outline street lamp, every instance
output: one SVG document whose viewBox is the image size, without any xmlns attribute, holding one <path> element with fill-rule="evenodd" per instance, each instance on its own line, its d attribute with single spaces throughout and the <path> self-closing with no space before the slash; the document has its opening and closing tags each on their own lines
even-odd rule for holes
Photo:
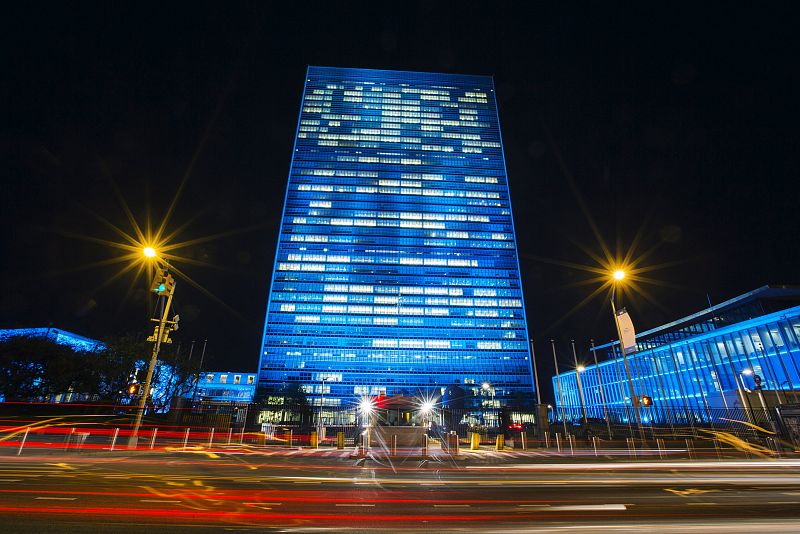
<svg viewBox="0 0 800 534">
<path fill-rule="evenodd" d="M 612 283 L 611 302 L 612 312 L 618 336 L 620 348 L 629 387 L 631 402 L 633 406 L 638 429 L 641 438 L 644 442 L 644 432 L 641 419 L 637 397 L 635 393 L 628 362 L 626 356 L 624 342 L 618 318 L 615 301 L 617 284 L 625 278 L 626 274 L 624 270 L 619 269 L 612 272 Z"/>
<path fill-rule="evenodd" d="M 143 253 L 145 257 L 149 258 L 153 258 L 157 256 L 156 250 L 152 247 L 147 247 L 143 248 Z"/>
<path fill-rule="evenodd" d="M 490 392 L 491 396 L 491 407 L 495 407 L 494 397 L 495 395 L 495 390 L 493 386 L 488 382 L 484 382 L 483 384 L 482 382 L 482 389 L 485 391 Z"/>
<path fill-rule="evenodd" d="M 133 427 L 129 440 L 129 448 L 135 448 L 138 443 L 138 435 L 148 398 L 151 394 L 151 384 L 155 368 L 162 343 L 169 343 L 168 333 L 177 329 L 179 316 L 175 315 L 171 322 L 167 319 L 174 295 L 175 281 L 166 268 L 159 268 L 150 289 L 160 297 L 165 296 L 167 300 L 163 304 L 159 319 L 152 319 L 158 323 L 153 335 L 147 339 L 154 342 L 154 346 L 143 386 Z M 147 247 L 142 250 L 146 257 L 155 257 L 155 250 L 151 247 Z"/>
<path fill-rule="evenodd" d="M 324 438 L 323 432 L 324 428 L 323 417 L 324 404 L 325 382 L 326 380 L 330 380 L 331 376 L 320 376 L 321 386 L 321 393 L 319 414 L 318 429 L 318 434 L 320 440 Z"/>
<path fill-rule="evenodd" d="M 575 366 L 576 372 L 576 379 L 578 388 L 580 404 L 581 404 L 581 410 L 585 426 L 588 427 L 588 419 L 585 401 L 580 374 L 585 370 L 585 366 L 578 363 L 575 345 L 575 341 L 571 339 L 571 344 Z"/>
<path fill-rule="evenodd" d="M 487 381 L 482 383 L 481 388 L 486 392 L 490 392 L 491 396 L 491 403 L 490 405 L 493 410 L 495 404 L 494 399 L 494 393 L 495 395 L 494 387 Z M 496 417 L 493 417 L 493 423 L 495 418 Z"/>
</svg>

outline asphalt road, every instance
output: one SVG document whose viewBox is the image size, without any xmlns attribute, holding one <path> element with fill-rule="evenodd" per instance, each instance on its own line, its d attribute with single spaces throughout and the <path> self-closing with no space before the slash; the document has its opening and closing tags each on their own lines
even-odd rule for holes
<svg viewBox="0 0 800 534">
<path fill-rule="evenodd" d="M 465 461 L 393 461 L 377 458 L 358 463 L 345 452 L 331 451 L 324 454 L 302 451 L 251 452 L 234 448 L 228 450 L 157 453 L 39 451 L 17 457 L 10 454 L 0 457 L 0 531 L 9 533 L 90 532 L 202 532 L 206 530 L 281 532 L 353 531 L 387 532 L 416 531 L 531 532 L 636 531 L 657 529 L 661 532 L 800 532 L 800 460 L 682 461 L 622 461 L 599 458 L 578 463 L 527 455 L 476 455 Z"/>
</svg>

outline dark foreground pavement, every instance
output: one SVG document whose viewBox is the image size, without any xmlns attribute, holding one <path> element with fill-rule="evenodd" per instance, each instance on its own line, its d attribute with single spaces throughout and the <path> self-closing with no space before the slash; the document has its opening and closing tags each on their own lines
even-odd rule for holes
<svg viewBox="0 0 800 534">
<path fill-rule="evenodd" d="M 9 533 L 90 532 L 171 532 L 244 531 L 283 532 L 352 531 L 579 532 L 586 531 L 733 532 L 764 531 L 773 532 L 800 532 L 800 461 L 775 459 L 728 461 L 607 461 L 602 458 L 578 464 L 532 456 L 491 461 L 402 461 L 374 458 L 358 463 L 346 454 L 306 455 L 302 452 L 272 454 L 235 449 L 227 450 L 162 453 L 45 453 L 0 457 L 0 531 Z"/>
</svg>

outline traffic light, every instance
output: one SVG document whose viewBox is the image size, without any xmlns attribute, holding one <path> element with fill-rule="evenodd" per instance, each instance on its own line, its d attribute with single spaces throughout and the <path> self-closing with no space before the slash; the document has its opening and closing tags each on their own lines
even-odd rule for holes
<svg viewBox="0 0 800 534">
<path fill-rule="evenodd" d="M 175 285 L 175 279 L 168 273 L 167 269 L 159 269 L 151 285 L 150 291 L 160 296 L 165 295 L 170 295 L 173 293 Z"/>
<path fill-rule="evenodd" d="M 644 407 L 648 407 L 652 406 L 653 402 L 652 398 L 650 396 L 644 395 L 641 398 L 641 405 Z"/>
<path fill-rule="evenodd" d="M 140 393 L 141 389 L 141 384 L 135 383 L 131 383 L 133 384 L 129 384 L 127 391 L 130 396 L 136 396 Z"/>
</svg>

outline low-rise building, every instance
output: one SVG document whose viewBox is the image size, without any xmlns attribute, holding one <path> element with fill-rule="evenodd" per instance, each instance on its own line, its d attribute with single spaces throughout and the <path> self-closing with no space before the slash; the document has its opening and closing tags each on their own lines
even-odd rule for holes
<svg viewBox="0 0 800 534">
<path fill-rule="evenodd" d="M 721 421 L 765 412 L 776 405 L 796 403 L 800 392 L 800 287 L 765 286 L 669 323 L 640 333 L 636 340 L 636 350 L 623 359 L 617 341 L 591 348 L 579 356 L 579 365 L 552 378 L 556 405 L 553 418 L 579 422 L 584 416 L 602 419 L 607 411 L 616 422 L 630 422 L 633 418 L 633 402 L 638 403 L 643 423 L 685 424 L 695 422 Z"/>
</svg>

